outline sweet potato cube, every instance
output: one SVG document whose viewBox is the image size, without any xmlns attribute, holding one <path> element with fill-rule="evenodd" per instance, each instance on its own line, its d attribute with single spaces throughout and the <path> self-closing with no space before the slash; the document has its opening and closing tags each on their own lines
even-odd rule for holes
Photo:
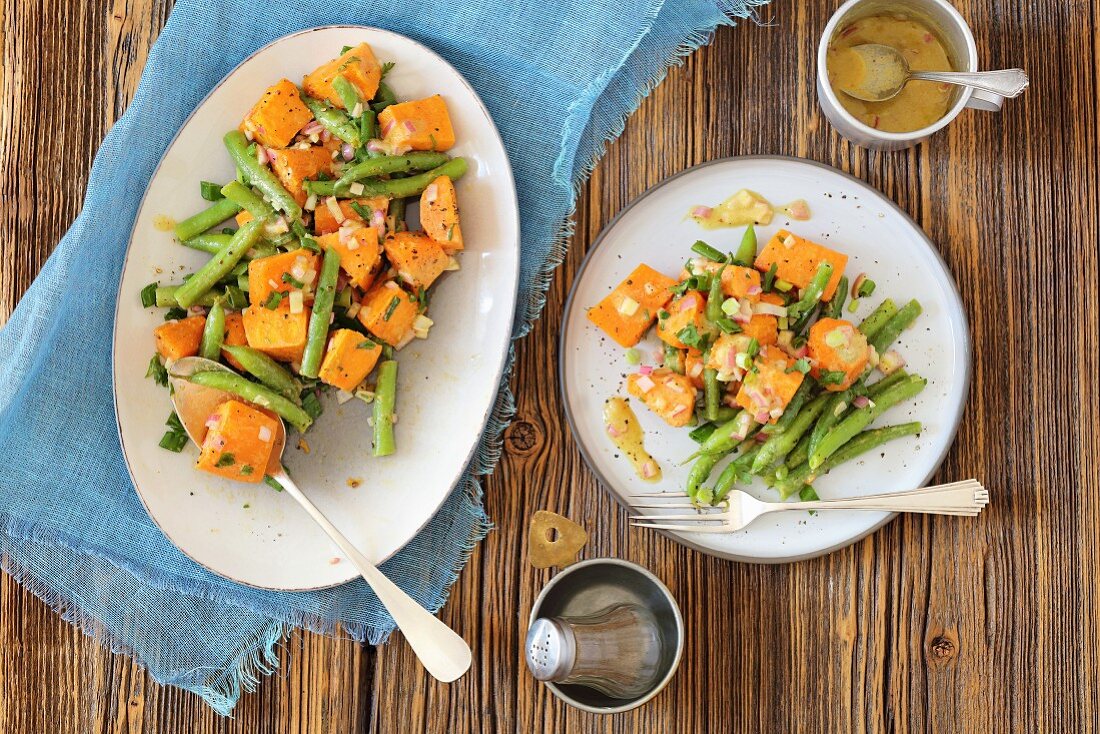
<svg viewBox="0 0 1100 734">
<path fill-rule="evenodd" d="M 338 329 L 330 336 L 318 377 L 325 383 L 351 393 L 363 381 L 375 366 L 382 352 L 382 346 L 357 331 L 349 329 Z"/>
<path fill-rule="evenodd" d="M 337 58 L 321 65 L 303 79 L 303 89 L 311 97 L 326 100 L 337 107 L 346 109 L 342 99 L 331 85 L 337 75 L 343 75 L 355 88 L 364 104 L 376 96 L 381 76 L 381 67 L 370 46 L 364 42 L 347 51 Z"/>
<path fill-rule="evenodd" d="M 393 279 L 376 284 L 363 298 L 358 318 L 369 332 L 385 343 L 395 347 L 402 347 L 412 335 L 413 324 L 418 314 L 418 304 L 416 298 L 402 289 Z"/>
<path fill-rule="evenodd" d="M 464 249 L 456 192 L 452 180 L 447 176 L 440 176 L 428 185 L 421 196 L 419 207 L 420 222 L 425 232 L 449 254 Z"/>
<path fill-rule="evenodd" d="M 243 316 L 239 313 L 227 313 L 225 320 L 226 329 L 223 346 L 246 346 L 248 342 L 243 323 Z M 239 371 L 245 372 L 244 366 L 229 354 L 229 353 L 223 349 L 222 356 L 230 365 Z"/>
<path fill-rule="evenodd" d="M 868 363 L 870 355 L 870 347 L 866 338 L 855 325 L 845 320 L 828 318 L 821 318 L 810 328 L 808 341 L 809 355 L 815 361 L 811 373 L 817 378 L 824 372 L 829 372 L 842 378 L 838 381 L 830 381 L 825 386 L 828 391 L 839 391 L 847 389 L 860 377 Z"/>
<path fill-rule="evenodd" d="M 154 334 L 157 352 L 166 359 L 178 359 L 197 355 L 206 320 L 204 316 L 193 316 L 187 318 L 166 322 L 154 329 Z"/>
<path fill-rule="evenodd" d="M 766 346 L 758 354 L 754 363 L 755 370 L 746 375 L 736 396 L 736 403 L 750 412 L 758 423 L 775 422 L 782 414 L 804 379 L 804 375 L 797 370 L 791 369 L 795 361 L 776 346 Z"/>
<path fill-rule="evenodd" d="M 692 327 L 697 334 L 703 334 L 708 328 L 705 317 L 706 298 L 700 293 L 693 291 L 688 291 L 682 296 L 678 296 L 672 300 L 667 309 L 668 316 L 664 318 L 659 318 L 657 332 L 660 339 L 666 343 L 677 348 L 685 348 L 689 345 L 680 339 L 679 334 L 688 327 Z"/>
<path fill-rule="evenodd" d="M 378 122 L 383 135 L 383 141 L 396 151 L 423 150 L 446 151 L 454 145 L 456 140 L 445 102 L 439 94 L 423 99 L 400 103 L 389 106 L 378 115 Z"/>
<path fill-rule="evenodd" d="M 656 319 L 658 311 L 666 305 L 673 296 L 669 288 L 677 282 L 645 264 L 641 264 L 601 301 L 587 311 L 588 319 L 623 347 L 631 347 L 637 344 Z"/>
<path fill-rule="evenodd" d="M 705 366 L 702 352 L 695 348 L 689 348 L 683 355 L 684 372 L 695 388 L 700 389 L 704 389 L 704 380 L 703 373 Z"/>
<path fill-rule="evenodd" d="M 288 79 L 283 79 L 267 90 L 241 123 L 240 130 L 252 139 L 269 148 L 285 148 L 299 131 L 314 118 L 312 114 L 301 99 L 297 86 Z"/>
<path fill-rule="evenodd" d="M 801 288 L 805 288 L 813 278 L 822 262 L 829 262 L 834 268 L 822 296 L 822 301 L 830 300 L 842 276 L 848 260 L 848 256 L 781 229 L 772 237 L 756 259 L 754 265 L 757 270 L 766 273 L 774 263 L 776 267 L 776 276 Z"/>
<path fill-rule="evenodd" d="M 318 243 L 323 249 L 333 249 L 339 254 L 341 267 L 354 285 L 363 290 L 367 290 L 373 282 L 382 264 L 382 252 L 378 238 L 378 232 L 372 227 L 360 227 L 343 238 L 338 232 L 316 238 Z"/>
<path fill-rule="evenodd" d="M 269 309 L 262 305 L 254 304 L 243 312 L 243 322 L 249 346 L 266 353 L 274 359 L 289 362 L 300 362 L 305 347 L 310 309 L 305 307 L 298 313 L 292 313 L 289 304 L 285 300 L 274 309 Z"/>
<path fill-rule="evenodd" d="M 232 399 L 219 405 L 207 422 L 208 427 L 195 468 L 226 478 L 251 483 L 259 483 L 265 475 L 279 429 L 278 419 L 240 400 Z"/>
<path fill-rule="evenodd" d="M 677 427 L 685 426 L 692 420 L 697 391 L 688 378 L 666 368 L 659 368 L 646 375 L 635 373 L 627 376 L 627 389 L 630 394 L 642 400 L 648 408 L 672 426 Z"/>
<path fill-rule="evenodd" d="M 271 163 L 272 169 L 288 192 L 292 194 L 299 205 L 303 205 L 308 197 L 304 188 L 304 180 L 315 179 L 320 172 L 331 174 L 333 161 L 329 151 L 321 146 L 309 146 L 304 148 L 300 147 L 293 147 L 275 150 Z"/>
<path fill-rule="evenodd" d="M 278 254 L 252 260 L 248 266 L 249 299 L 252 304 L 264 306 L 273 292 L 288 293 L 292 290 L 303 288 L 295 283 L 304 284 L 305 301 L 312 299 L 312 289 L 320 269 L 320 254 L 303 248 L 291 252 Z"/>
<path fill-rule="evenodd" d="M 778 341 L 778 320 L 776 316 L 765 314 L 758 314 L 754 313 L 747 323 L 740 324 L 743 334 L 755 338 L 760 346 L 775 345 Z M 758 297 L 760 302 L 780 306 L 784 303 L 783 299 L 774 293 L 766 293 Z"/>
<path fill-rule="evenodd" d="M 369 214 L 380 210 L 384 217 L 388 211 L 389 199 L 383 196 L 366 198 L 335 200 L 341 213 L 341 218 L 338 222 L 326 200 L 319 201 L 314 213 L 314 230 L 317 235 L 323 235 L 335 232 L 348 220 L 358 224 L 368 224 L 351 205 L 353 201 Z"/>
<path fill-rule="evenodd" d="M 690 260 L 688 266 L 681 271 L 680 280 L 685 280 L 690 276 L 703 274 L 712 275 L 720 271 L 723 295 L 727 297 L 745 298 L 754 303 L 759 300 L 761 293 L 761 275 L 756 269 L 735 265 L 726 265 L 704 258 L 699 257 Z"/>
<path fill-rule="evenodd" d="M 399 279 L 414 289 L 427 288 L 447 269 L 451 259 L 439 244 L 423 233 L 405 232 L 395 232 L 386 236 L 383 246 L 390 263 L 396 269 Z"/>
</svg>

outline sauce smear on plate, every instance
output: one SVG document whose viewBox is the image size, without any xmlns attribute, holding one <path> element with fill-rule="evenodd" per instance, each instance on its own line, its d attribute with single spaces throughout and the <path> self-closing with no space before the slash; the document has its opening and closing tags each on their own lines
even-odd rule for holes
<svg viewBox="0 0 1100 734">
<path fill-rule="evenodd" d="M 644 444 L 644 433 L 628 401 L 620 397 L 612 397 L 606 401 L 604 411 L 604 420 L 607 434 L 615 445 L 623 452 L 633 465 L 638 476 L 649 483 L 661 480 L 661 470 L 659 464 L 646 450 Z"/>
</svg>

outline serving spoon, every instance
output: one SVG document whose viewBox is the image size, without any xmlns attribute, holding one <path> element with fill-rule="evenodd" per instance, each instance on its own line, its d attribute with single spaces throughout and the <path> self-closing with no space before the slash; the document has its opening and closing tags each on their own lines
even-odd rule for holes
<svg viewBox="0 0 1100 734">
<path fill-rule="evenodd" d="M 859 83 L 840 88 L 845 94 L 864 101 L 881 102 L 895 97 L 911 79 L 946 83 L 969 87 L 1011 98 L 1018 96 L 1029 84 L 1026 72 L 1021 69 L 1013 69 L 979 72 L 912 71 L 902 54 L 894 48 L 883 44 L 863 44 L 852 46 L 849 50 L 859 56 L 863 64 L 864 73 Z"/>
<path fill-rule="evenodd" d="M 320 511 L 290 479 L 281 461 L 286 442 L 285 424 L 279 419 L 274 444 L 266 472 L 291 496 L 300 504 L 351 561 L 388 611 L 427 671 L 439 681 L 450 682 L 462 676 L 471 667 L 472 653 L 464 639 L 419 604 L 390 580 L 355 547 Z M 168 369 L 174 408 L 189 438 L 200 447 L 206 430 L 206 422 L 218 405 L 235 397 L 228 392 L 190 382 L 187 378 L 197 372 L 215 370 L 232 371 L 217 362 L 196 357 L 186 357 L 173 362 Z"/>
</svg>

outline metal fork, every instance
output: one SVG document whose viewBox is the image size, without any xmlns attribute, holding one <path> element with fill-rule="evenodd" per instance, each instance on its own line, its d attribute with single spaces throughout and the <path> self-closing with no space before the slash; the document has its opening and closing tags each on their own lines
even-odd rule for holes
<svg viewBox="0 0 1100 734">
<path fill-rule="evenodd" d="M 686 532 L 717 533 L 730 533 L 742 529 L 759 517 L 774 512 L 821 510 L 866 510 L 962 516 L 976 516 L 989 502 L 989 492 L 976 480 L 972 479 L 902 492 L 859 497 L 801 502 L 763 502 L 740 490 L 733 490 L 721 504 L 711 507 L 699 507 L 688 502 L 631 503 L 633 509 L 679 509 L 691 508 L 697 511 L 689 514 L 651 514 L 630 516 L 634 526 Z M 628 495 L 633 500 L 687 499 L 682 493 L 665 492 Z M 688 521 L 695 524 L 676 524 L 670 521 Z"/>
</svg>

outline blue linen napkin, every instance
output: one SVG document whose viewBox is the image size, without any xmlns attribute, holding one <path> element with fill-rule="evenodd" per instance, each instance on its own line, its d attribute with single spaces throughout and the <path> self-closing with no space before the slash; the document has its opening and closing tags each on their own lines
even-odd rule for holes
<svg viewBox="0 0 1100 734">
<path fill-rule="evenodd" d="M 266 592 L 237 585 L 203 570 L 172 546 L 147 516 L 128 478 L 118 442 L 112 403 L 110 350 L 116 288 L 131 227 L 146 184 L 177 129 L 208 91 L 252 51 L 289 32 L 320 25 L 348 23 L 378 26 L 403 33 L 433 48 L 463 73 L 485 101 L 505 141 L 517 181 L 522 223 L 522 269 L 515 337 L 524 335 L 540 311 L 551 271 L 563 257 L 575 191 L 610 138 L 671 64 L 706 41 L 715 27 L 747 15 L 761 0 L 576 0 L 508 5 L 484 0 L 438 6 L 365 0 L 234 0 L 179 0 L 151 54 L 135 98 L 96 156 L 83 209 L 0 334 L 0 547 L 6 570 L 83 631 L 143 664 L 157 681 L 195 691 L 222 715 L 276 663 L 272 648 L 292 625 L 329 633 L 338 625 L 355 639 L 376 644 L 386 639 L 394 624 L 363 581 L 305 594 Z M 472 548 L 489 529 L 477 476 L 490 472 L 499 454 L 499 436 L 512 411 L 512 396 L 503 384 L 490 427 L 463 482 L 424 531 L 382 567 L 386 574 L 430 610 L 439 609 Z"/>
</svg>

